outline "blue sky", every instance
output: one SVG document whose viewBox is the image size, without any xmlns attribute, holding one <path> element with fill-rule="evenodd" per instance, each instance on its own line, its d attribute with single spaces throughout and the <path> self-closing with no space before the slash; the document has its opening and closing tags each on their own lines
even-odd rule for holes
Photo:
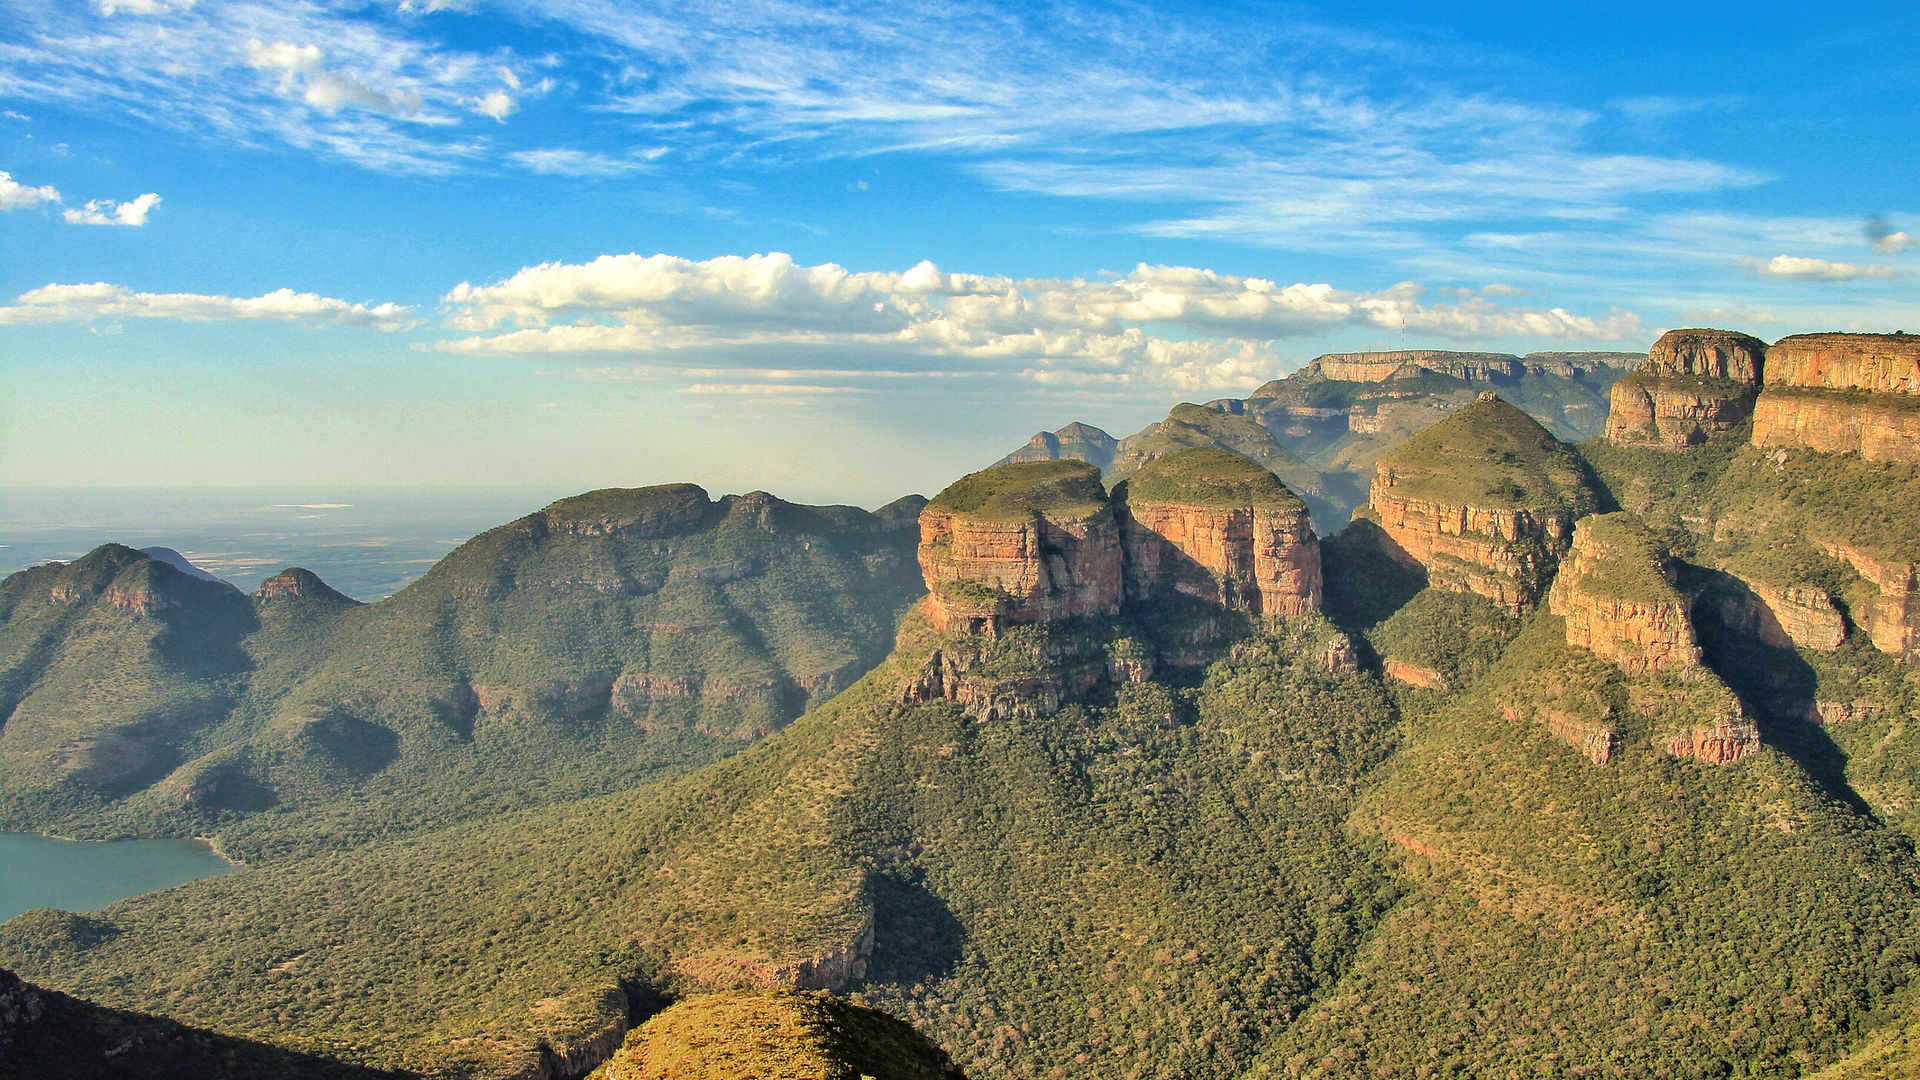
<svg viewBox="0 0 1920 1080">
<path fill-rule="evenodd" d="M 1774 337 L 1816 329 L 1918 329 L 1920 13 L 1909 4 L 1491 5 L 601 3 L 12 0 L 0 21 L 0 485 L 499 483 L 575 488 L 677 481 L 872 504 L 908 490 L 931 491 L 1044 429 L 1078 419 L 1130 433 L 1180 401 L 1241 394 L 1323 351 L 1398 345 L 1511 350 L 1642 349 L 1666 327 L 1706 324 Z"/>
</svg>

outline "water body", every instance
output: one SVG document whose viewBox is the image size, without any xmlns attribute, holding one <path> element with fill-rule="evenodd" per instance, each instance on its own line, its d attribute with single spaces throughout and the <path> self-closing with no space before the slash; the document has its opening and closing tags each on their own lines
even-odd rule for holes
<svg viewBox="0 0 1920 1080">
<path fill-rule="evenodd" d="M 121 899 L 242 869 L 213 853 L 205 843 L 189 840 L 132 840 L 101 842 L 74 842 L 30 834 L 0 833 L 0 922 L 33 908 L 50 907 L 74 911 L 93 911 Z"/>
</svg>

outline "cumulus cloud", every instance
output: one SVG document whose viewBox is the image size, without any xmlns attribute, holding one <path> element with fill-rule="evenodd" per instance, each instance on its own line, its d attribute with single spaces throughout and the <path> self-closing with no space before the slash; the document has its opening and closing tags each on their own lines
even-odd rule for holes
<svg viewBox="0 0 1920 1080">
<path fill-rule="evenodd" d="M 163 200 L 157 193 L 146 193 L 126 202 L 104 199 L 90 200 L 83 208 L 64 210 L 64 219 L 68 224 L 84 225 L 140 227 L 146 224 L 150 211 Z"/>
<path fill-rule="evenodd" d="M 1875 251 L 1890 254 L 1898 254 L 1904 252 L 1912 243 L 1912 239 L 1906 232 L 1897 230 L 1884 216 L 1874 216 L 1867 221 L 1864 230 L 1869 243 Z"/>
<path fill-rule="evenodd" d="M 418 325 L 410 308 L 392 303 L 374 305 L 358 304 L 284 288 L 251 298 L 185 293 L 140 293 L 123 286 L 101 282 L 89 284 L 50 284 L 22 294 L 10 305 L 0 306 L 0 326 L 92 321 L 103 318 L 151 318 L 193 322 L 282 321 L 397 331 Z"/>
<path fill-rule="evenodd" d="M 61 201 L 61 197 L 56 189 L 50 185 L 34 187 L 21 184 L 14 180 L 8 172 L 0 171 L 0 211 L 7 211 L 31 208 L 42 203 L 57 203 Z"/>
<path fill-rule="evenodd" d="M 443 297 L 445 325 L 472 335 L 434 344 L 437 350 L 475 355 L 656 355 L 684 350 L 829 352 L 870 357 L 914 357 L 924 366 L 960 359 L 1045 385 L 1146 382 L 1183 391 L 1227 387 L 1270 376 L 1282 366 L 1276 341 L 1357 326 L 1459 340 L 1503 338 L 1614 341 L 1644 337 L 1643 323 L 1631 312 L 1616 310 L 1600 316 L 1501 305 L 1502 289 L 1471 291 L 1456 301 L 1431 303 L 1412 281 L 1374 292 L 1344 291 L 1326 283 L 1285 283 L 1191 267 L 1140 265 L 1124 276 L 1089 279 L 1029 279 L 947 272 L 927 260 L 901 272 L 855 272 L 833 263 L 805 266 L 778 252 L 695 261 L 666 255 L 609 255 L 581 264 L 541 263 L 491 285 L 460 284 Z"/>
<path fill-rule="evenodd" d="M 502 122 L 516 109 L 516 101 L 506 89 L 500 89 L 470 100 L 469 107 L 475 113 Z"/>
<path fill-rule="evenodd" d="M 1749 258 L 1743 260 L 1742 266 L 1755 275 L 1770 278 L 1816 281 L 1843 281 L 1861 278 L 1888 278 L 1897 276 L 1898 272 L 1890 267 L 1879 265 L 1857 265 L 1816 258 L 1791 256 L 1783 254 L 1768 260 Z"/>
</svg>

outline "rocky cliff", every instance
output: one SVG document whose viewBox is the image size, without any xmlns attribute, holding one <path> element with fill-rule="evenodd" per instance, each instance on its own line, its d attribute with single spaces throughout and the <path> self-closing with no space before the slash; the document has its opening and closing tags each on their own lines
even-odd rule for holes
<svg viewBox="0 0 1920 1080">
<path fill-rule="evenodd" d="M 1115 499 L 1119 506 L 1128 598 L 1143 602 L 1168 589 L 1238 610 L 1277 616 L 1292 616 L 1319 609 L 1321 590 L 1320 555 L 1305 505 L 1272 473 L 1249 460 L 1221 450 L 1192 447 L 1154 460 L 1116 488 Z"/>
<path fill-rule="evenodd" d="M 924 608 L 936 627 L 991 635 L 1006 627 L 1090 615 L 1116 615 L 1122 599 L 1122 558 L 1118 524 L 1094 466 L 1077 460 L 1010 464 L 971 474 L 942 491 L 921 513 L 918 558 L 929 592 Z"/>
<path fill-rule="evenodd" d="M 1920 396 L 1920 335 L 1907 334 L 1817 333 L 1783 337 L 1768 350 L 1764 380 L 1765 386 L 1867 391 Z"/>
<path fill-rule="evenodd" d="M 1549 594 L 1549 611 L 1565 619 L 1567 642 L 1595 653 L 1631 675 L 1680 670 L 1699 665 L 1702 653 L 1688 615 L 1688 602 L 1674 586 L 1666 552 L 1647 528 L 1627 513 L 1588 516 L 1576 524 L 1570 550 L 1563 559 Z"/>
<path fill-rule="evenodd" d="M 1766 389 L 1759 397 L 1753 412 L 1752 445 L 1764 449 L 1801 448 L 1836 454 L 1856 454 L 1868 461 L 1920 461 L 1920 400 L 1889 393 L 1846 393 L 1779 386 Z"/>
<path fill-rule="evenodd" d="M 1783 337 L 1768 351 L 1763 390 L 1754 411 L 1753 445 L 1762 449 L 1803 448 L 1829 453 L 1857 454 L 1869 461 L 1920 461 L 1920 335 L 1822 333 Z"/>
<path fill-rule="evenodd" d="M 1655 377 L 1688 376 L 1732 381 L 1751 386 L 1760 385 L 1768 354 L 1768 346 L 1758 338 L 1732 331 L 1701 328 L 1672 329 L 1661 336 L 1650 349 L 1642 371 Z"/>
<path fill-rule="evenodd" d="M 1571 544 L 1574 521 L 1592 510 L 1597 496 L 1576 456 L 1535 421 L 1489 392 L 1471 405 L 1419 434 L 1379 461 L 1367 511 L 1407 557 L 1423 566 L 1433 586 L 1483 595 L 1515 613 L 1533 604 L 1544 591 L 1559 557 Z"/>
<path fill-rule="evenodd" d="M 1613 384 L 1605 435 L 1615 445 L 1680 450 L 1705 440 L 1708 436 L 1735 426 L 1752 413 L 1755 394 L 1764 370 L 1767 346 L 1757 338 L 1729 331 L 1705 329 L 1681 329 L 1667 332 L 1654 344 L 1642 369 Z"/>
</svg>

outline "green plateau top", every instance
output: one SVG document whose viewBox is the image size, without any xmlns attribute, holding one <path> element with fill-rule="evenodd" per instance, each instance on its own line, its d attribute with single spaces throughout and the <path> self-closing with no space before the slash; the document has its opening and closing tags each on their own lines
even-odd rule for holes
<svg viewBox="0 0 1920 1080">
<path fill-rule="evenodd" d="M 969 474 L 945 488 L 928 505 L 977 519 L 1023 520 L 1037 513 L 1052 517 L 1090 517 L 1108 509 L 1107 495 L 1101 484 L 1099 469 L 1087 462 L 1064 460 L 1004 464 Z"/>
<path fill-rule="evenodd" d="M 1668 553 L 1664 544 L 1637 518 L 1625 511 L 1584 518 L 1580 524 L 1600 550 L 1597 554 L 1583 555 L 1579 561 L 1580 585 L 1587 592 L 1645 604 L 1671 604 L 1684 607 L 1684 601 L 1676 587 L 1667 578 L 1665 569 Z"/>
<path fill-rule="evenodd" d="M 1200 447 L 1183 449 L 1151 461 L 1123 483 L 1128 498 L 1133 501 L 1188 504 L 1212 507 L 1246 507 L 1304 514 L 1306 506 L 1273 472 L 1242 456 L 1222 449 Z"/>
<path fill-rule="evenodd" d="M 1520 409 L 1489 393 L 1426 429 L 1380 460 L 1400 479 L 1395 490 L 1410 496 L 1489 509 L 1566 509 L 1578 517 L 1595 509 L 1597 500 L 1590 479 L 1575 452 Z"/>
</svg>

